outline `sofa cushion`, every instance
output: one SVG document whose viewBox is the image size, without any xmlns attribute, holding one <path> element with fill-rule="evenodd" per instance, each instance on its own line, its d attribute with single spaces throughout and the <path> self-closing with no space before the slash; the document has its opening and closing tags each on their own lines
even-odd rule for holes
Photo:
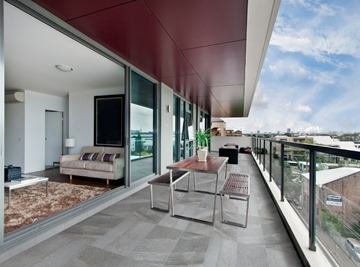
<svg viewBox="0 0 360 267">
<path fill-rule="evenodd" d="M 92 161 L 96 160 L 96 159 L 98 155 L 98 153 L 83 153 L 82 155 L 81 153 L 80 160 L 88 160 Z"/>
<path fill-rule="evenodd" d="M 113 166 L 112 164 L 108 162 L 96 161 L 87 161 L 85 167 L 85 169 L 89 170 L 98 171 L 113 172 Z"/>
<path fill-rule="evenodd" d="M 98 153 L 97 159 L 95 160 L 100 160 L 100 159 L 102 155 L 105 151 L 104 152 L 104 147 L 96 146 L 83 146 L 81 150 L 81 154 L 86 153 Z"/>
<path fill-rule="evenodd" d="M 70 161 L 65 161 L 61 162 L 61 167 L 66 168 L 83 169 L 84 169 L 86 165 L 86 161 L 77 160 L 74 160 Z"/>
<path fill-rule="evenodd" d="M 104 153 L 101 158 L 101 161 L 106 162 L 113 162 L 115 158 L 120 158 L 121 154 L 119 153 L 114 154 Z"/>
</svg>

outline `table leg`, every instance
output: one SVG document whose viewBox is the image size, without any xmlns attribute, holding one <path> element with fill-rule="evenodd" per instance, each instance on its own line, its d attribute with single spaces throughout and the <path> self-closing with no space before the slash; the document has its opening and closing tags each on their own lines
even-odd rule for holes
<svg viewBox="0 0 360 267">
<path fill-rule="evenodd" d="M 196 179 L 195 172 L 192 172 L 194 185 L 194 191 L 196 191 Z"/>
<path fill-rule="evenodd" d="M 217 174 L 216 177 L 215 189 L 214 196 L 214 200 L 213 215 L 212 224 L 214 224 L 215 220 L 215 214 L 216 204 L 217 194 L 218 180 L 219 174 Z"/>
<path fill-rule="evenodd" d="M 174 190 L 173 185 L 172 174 L 172 170 L 169 171 L 170 175 L 170 197 L 171 215 L 174 216 Z"/>
<path fill-rule="evenodd" d="M 228 163 L 226 163 L 225 170 L 225 179 L 224 179 L 225 181 L 227 177 Z"/>
</svg>

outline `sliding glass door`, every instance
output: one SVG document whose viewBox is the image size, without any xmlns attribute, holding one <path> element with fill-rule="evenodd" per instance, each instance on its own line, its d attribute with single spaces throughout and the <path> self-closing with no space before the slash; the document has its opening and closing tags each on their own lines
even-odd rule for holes
<svg viewBox="0 0 360 267">
<path fill-rule="evenodd" d="M 194 136 L 193 118 L 193 114 L 192 105 L 176 96 L 174 96 L 173 103 L 174 108 L 173 113 L 173 161 L 175 162 L 191 156 L 193 150 L 191 148 L 193 144 Z"/>
<path fill-rule="evenodd" d="M 134 72 L 131 73 L 131 111 L 130 115 L 131 119 L 130 124 L 130 138 L 131 165 L 130 169 L 131 181 L 135 181 L 152 174 L 156 172 L 156 138 L 155 134 L 156 130 L 156 84 L 155 84 Z"/>
</svg>

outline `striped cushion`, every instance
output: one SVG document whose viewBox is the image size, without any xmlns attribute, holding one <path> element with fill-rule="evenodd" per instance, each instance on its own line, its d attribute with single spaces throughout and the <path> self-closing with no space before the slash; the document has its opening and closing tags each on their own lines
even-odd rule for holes
<svg viewBox="0 0 360 267">
<path fill-rule="evenodd" d="M 92 161 L 96 160 L 98 153 L 84 153 L 80 156 L 80 160 L 88 160 Z"/>
<path fill-rule="evenodd" d="M 113 162 L 115 158 L 120 158 L 120 153 L 113 154 L 105 153 L 104 153 L 101 158 L 101 161 L 106 162 Z"/>
</svg>

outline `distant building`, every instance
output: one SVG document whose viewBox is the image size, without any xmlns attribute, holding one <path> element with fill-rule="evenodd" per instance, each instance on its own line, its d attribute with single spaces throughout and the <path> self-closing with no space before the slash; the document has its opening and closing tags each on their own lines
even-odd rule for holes
<svg viewBox="0 0 360 267">
<path fill-rule="evenodd" d="M 321 211 L 325 209 L 337 214 L 350 226 L 354 223 L 360 222 L 360 195 L 358 191 L 360 187 L 360 168 L 355 168 L 344 167 L 340 168 L 330 169 L 316 172 L 316 191 L 317 201 L 316 205 L 317 209 L 318 219 L 321 220 Z M 303 181 L 302 186 L 302 198 L 303 200 L 302 207 L 308 209 L 309 189 L 309 174 L 306 173 L 301 175 Z"/>
<path fill-rule="evenodd" d="M 213 118 L 211 121 L 211 132 L 213 136 L 226 136 L 226 122 L 218 118 Z"/>
<path fill-rule="evenodd" d="M 348 150 L 359 151 L 360 153 L 360 144 L 356 144 L 355 142 L 349 141 L 341 141 L 330 136 L 303 136 L 291 137 L 284 135 L 278 135 L 271 138 L 278 141 L 294 142 L 307 143 L 311 143 L 319 145 L 327 146 L 335 148 L 339 148 Z M 304 150 L 299 148 L 293 147 L 285 147 L 285 159 L 295 160 L 297 157 L 302 158 L 306 156 Z M 281 145 L 275 143 L 273 147 L 274 147 L 274 153 L 280 155 L 280 151 Z M 337 162 L 341 158 L 332 155 L 328 155 L 328 158 L 332 158 L 332 160 Z"/>
<path fill-rule="evenodd" d="M 301 136 L 294 138 L 293 142 L 298 142 L 309 141 L 313 142 L 315 144 L 323 145 L 331 147 L 345 149 L 349 150 L 360 151 L 359 145 L 354 142 L 350 141 L 341 141 L 337 139 L 330 136 Z"/>
<path fill-rule="evenodd" d="M 238 130 L 226 130 L 226 136 L 242 136 L 242 131 Z"/>
<path fill-rule="evenodd" d="M 216 118 L 217 119 L 212 119 L 211 124 L 211 132 L 213 136 L 242 136 L 242 131 L 238 130 L 227 130 L 226 127 L 226 122 L 220 119 Z"/>
</svg>

